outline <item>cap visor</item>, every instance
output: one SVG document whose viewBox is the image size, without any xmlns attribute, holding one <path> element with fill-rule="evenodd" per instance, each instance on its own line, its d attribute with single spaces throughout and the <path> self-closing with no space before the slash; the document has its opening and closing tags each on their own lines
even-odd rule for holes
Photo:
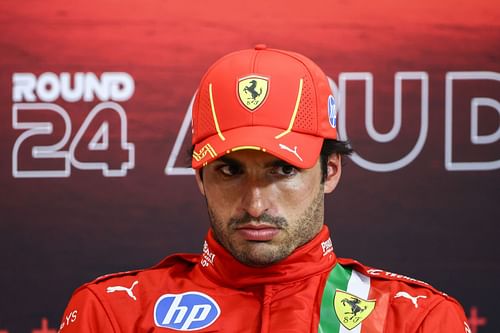
<svg viewBox="0 0 500 333">
<path fill-rule="evenodd" d="M 259 150 L 271 154 L 284 161 L 299 168 L 309 168 L 313 167 L 318 159 L 324 138 L 296 132 L 291 132 L 280 136 L 277 140 L 276 137 L 283 133 L 283 129 L 259 126 L 249 126 L 228 130 L 222 133 L 224 140 L 218 135 L 214 135 L 195 145 L 192 161 L 192 167 L 195 169 L 199 168 L 224 155 L 235 151 L 247 149 L 254 150 Z"/>
</svg>

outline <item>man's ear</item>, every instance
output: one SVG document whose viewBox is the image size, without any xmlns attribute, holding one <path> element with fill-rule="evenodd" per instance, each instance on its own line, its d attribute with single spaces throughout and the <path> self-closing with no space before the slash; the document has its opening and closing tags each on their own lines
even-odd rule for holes
<svg viewBox="0 0 500 333">
<path fill-rule="evenodd" d="M 327 162 L 326 174 L 326 178 L 324 184 L 324 193 L 331 193 L 336 187 L 340 179 L 341 173 L 341 155 L 334 153 L 329 156 Z"/>
<path fill-rule="evenodd" d="M 202 195 L 205 196 L 205 193 L 204 186 L 201 174 L 202 170 L 202 168 L 195 170 L 195 178 L 199 189 Z"/>
</svg>

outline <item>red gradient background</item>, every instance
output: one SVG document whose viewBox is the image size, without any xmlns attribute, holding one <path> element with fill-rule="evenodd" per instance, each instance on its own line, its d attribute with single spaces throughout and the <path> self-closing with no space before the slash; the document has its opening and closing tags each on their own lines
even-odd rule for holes
<svg viewBox="0 0 500 333">
<path fill-rule="evenodd" d="M 467 312 L 474 306 L 488 322 L 476 332 L 500 332 L 498 313 L 500 254 L 498 247 L 500 182 L 499 171 L 446 171 L 444 158 L 445 118 L 445 73 L 452 71 L 500 71 L 500 8 L 497 1 L 340 1 L 195 1 L 32 1 L 0 1 L 0 328 L 17 333 L 26 333 L 39 326 L 41 317 L 48 317 L 50 327 L 58 327 L 59 319 L 74 288 L 104 273 L 147 267 L 176 251 L 199 252 L 208 224 L 204 203 L 191 176 L 168 176 L 163 172 L 189 103 L 201 76 L 211 63 L 224 54 L 259 43 L 303 53 L 318 63 L 338 85 L 339 72 L 371 72 L 374 77 L 375 127 L 382 132 L 389 131 L 393 124 L 394 74 L 399 71 L 423 71 L 429 74 L 429 132 L 422 152 L 407 167 L 388 173 L 371 172 L 347 160 L 339 188 L 326 199 L 326 221 L 332 231 L 335 250 L 339 256 L 354 257 L 369 265 L 405 274 L 428 282 L 460 300 Z M 101 172 L 72 169 L 70 178 L 22 179 L 12 177 L 12 148 L 22 132 L 12 128 L 12 74 L 18 72 L 42 73 L 47 72 L 121 72 L 128 72 L 135 80 L 135 92 L 131 99 L 120 104 L 127 112 L 129 141 L 135 144 L 135 166 L 125 177 L 105 178 Z M 414 145 L 419 119 L 419 86 L 411 82 L 406 90 L 402 132 L 394 142 L 383 144 L 373 142 L 366 133 L 363 116 L 364 86 L 354 83 L 351 91 L 347 126 L 349 137 L 358 153 L 372 161 L 385 162 L 399 158 Z M 454 156 L 464 160 L 494 160 L 500 157 L 500 140 L 483 148 L 470 145 L 468 96 L 486 96 L 500 101 L 500 82 L 465 83 L 454 101 L 457 106 L 454 115 Z M 72 138 L 96 102 L 56 102 L 68 111 L 73 125 Z M 499 126 L 499 114 L 491 110 L 480 113 L 480 132 L 492 134 Z M 21 153 L 24 161 L 29 161 L 29 149 Z M 44 144 L 41 137 L 31 144 Z M 120 159 L 113 151 L 110 159 Z"/>
</svg>

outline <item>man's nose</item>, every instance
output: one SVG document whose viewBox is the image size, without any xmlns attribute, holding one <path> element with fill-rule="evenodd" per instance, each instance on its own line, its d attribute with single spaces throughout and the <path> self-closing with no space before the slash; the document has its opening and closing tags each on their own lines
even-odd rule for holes
<svg viewBox="0 0 500 333">
<path fill-rule="evenodd" d="M 245 211 L 250 215 L 254 217 L 258 217 L 264 213 L 271 213 L 272 207 L 272 201 L 270 197 L 269 191 L 270 191 L 269 187 L 263 184 L 257 184 L 253 183 L 247 185 L 242 197 L 241 206 L 242 210 Z"/>
</svg>

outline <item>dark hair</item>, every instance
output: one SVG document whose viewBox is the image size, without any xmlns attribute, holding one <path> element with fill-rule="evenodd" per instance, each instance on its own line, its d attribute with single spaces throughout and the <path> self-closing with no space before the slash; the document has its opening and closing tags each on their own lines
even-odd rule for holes
<svg viewBox="0 0 500 333">
<path fill-rule="evenodd" d="M 348 140 L 344 141 L 332 139 L 324 139 L 324 141 L 320 153 L 320 159 L 322 174 L 322 183 L 326 180 L 327 174 L 327 162 L 329 157 L 333 154 L 338 154 L 342 156 L 349 156 L 352 154 L 353 150 L 349 141 Z M 194 150 L 194 144 L 188 151 L 188 160 L 190 164 Z M 203 179 L 203 174 L 204 173 L 200 172 L 201 179 Z"/>
<path fill-rule="evenodd" d="M 341 156 L 350 156 L 353 152 L 353 148 L 348 140 L 344 141 L 332 139 L 325 139 L 322 146 L 320 153 L 320 159 L 322 174 L 322 184 L 326 180 L 327 174 L 327 162 L 329 157 L 333 154 L 338 154 Z"/>
</svg>

